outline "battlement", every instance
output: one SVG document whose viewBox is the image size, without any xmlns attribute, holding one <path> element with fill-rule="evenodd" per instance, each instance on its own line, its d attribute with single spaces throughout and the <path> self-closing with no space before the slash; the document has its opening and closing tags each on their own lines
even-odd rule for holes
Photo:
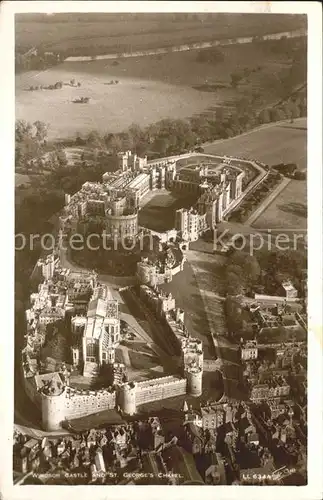
<svg viewBox="0 0 323 500">
<path fill-rule="evenodd" d="M 137 382 L 136 386 L 137 390 L 149 388 L 151 388 L 158 385 L 159 387 L 161 386 L 165 386 L 169 384 L 174 384 L 172 383 L 177 382 L 182 379 L 180 379 L 177 377 L 170 375 L 171 376 L 167 376 L 149 380 L 145 380 L 140 382 Z"/>
<path fill-rule="evenodd" d="M 68 387 L 65 387 L 65 391 L 66 397 L 70 398 L 76 396 L 103 396 L 111 394 L 115 394 L 116 391 L 112 387 L 104 388 L 96 390 L 86 389 L 78 389 L 70 386 L 66 386 Z"/>
</svg>

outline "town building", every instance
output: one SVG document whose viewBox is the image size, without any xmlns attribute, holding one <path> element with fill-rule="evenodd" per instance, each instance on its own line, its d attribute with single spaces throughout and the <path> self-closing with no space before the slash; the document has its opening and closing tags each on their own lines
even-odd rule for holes
<svg viewBox="0 0 323 500">
<path fill-rule="evenodd" d="M 287 398 L 290 393 L 290 386 L 287 382 L 284 376 L 278 375 L 274 375 L 264 379 L 259 383 L 254 383 L 251 389 L 250 399 L 253 401 L 259 401 L 274 398 Z"/>
<path fill-rule="evenodd" d="M 210 405 L 201 407 L 201 422 L 203 429 L 216 429 L 222 426 L 226 421 L 226 412 L 222 405 Z"/>
<path fill-rule="evenodd" d="M 286 280 L 288 281 L 283 281 L 281 284 L 282 289 L 284 294 L 287 299 L 293 299 L 297 298 L 298 294 L 298 292 L 290 280 Z"/>
<path fill-rule="evenodd" d="M 242 338 L 242 342 L 240 347 L 241 349 L 241 359 L 244 361 L 255 359 L 257 359 L 258 355 L 258 350 L 257 343 L 255 340 L 249 341 L 244 342 Z"/>
</svg>

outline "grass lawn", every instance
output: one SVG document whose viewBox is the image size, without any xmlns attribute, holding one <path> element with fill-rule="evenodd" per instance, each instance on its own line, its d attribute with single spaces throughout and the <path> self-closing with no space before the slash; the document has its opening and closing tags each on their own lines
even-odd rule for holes
<svg viewBox="0 0 323 500">
<path fill-rule="evenodd" d="M 150 80 L 148 76 L 134 77 L 129 74 L 116 75 L 114 66 L 106 65 L 102 66 L 98 72 L 94 72 L 90 62 L 73 65 L 63 64 L 41 72 L 29 72 L 16 75 L 16 119 L 33 120 L 43 121 L 49 125 L 48 139 L 62 139 L 74 137 L 78 133 L 83 134 L 95 130 L 104 133 L 119 132 L 125 129 L 135 122 L 145 126 L 165 118 L 185 118 L 201 112 L 218 103 L 218 97 L 213 94 L 195 90 L 187 85 L 176 86 L 164 81 Z M 25 89 L 32 85 L 47 85 L 60 81 L 67 81 L 74 78 L 81 82 L 81 88 L 65 86 L 61 89 L 55 90 L 40 90 L 31 92 Z M 88 97 L 92 99 L 86 104 L 76 104 L 71 101 L 78 97 Z M 120 80 L 118 85 L 107 85 L 105 84 L 116 77 Z"/>
<path fill-rule="evenodd" d="M 139 211 L 139 225 L 143 226 L 156 231 L 165 231 L 174 228 L 175 222 L 175 214 L 176 210 L 183 207 L 188 208 L 196 203 L 197 199 L 196 195 L 183 196 L 179 196 L 169 192 L 166 191 L 158 193 L 149 199 L 148 203 Z"/>
<path fill-rule="evenodd" d="M 292 180 L 289 184 L 265 210 L 254 223 L 253 226 L 258 229 L 275 229 L 280 228 L 295 229 L 296 231 L 307 228 L 307 187 L 305 181 L 296 180 Z"/>
<path fill-rule="evenodd" d="M 158 359 L 159 358 L 155 357 L 148 356 L 144 354 L 130 350 L 129 351 L 129 355 L 132 368 L 137 370 L 144 369 L 151 369 L 155 367 L 158 363 Z"/>
<path fill-rule="evenodd" d="M 217 141 L 204 147 L 205 153 L 234 155 L 242 157 L 257 159 L 269 165 L 272 165 L 283 162 L 289 163 L 290 162 L 297 163 L 300 169 L 305 169 L 307 165 L 307 118 L 301 118 L 296 120 L 292 124 L 287 121 L 283 123 L 279 123 L 263 127 L 229 139 Z"/>
</svg>

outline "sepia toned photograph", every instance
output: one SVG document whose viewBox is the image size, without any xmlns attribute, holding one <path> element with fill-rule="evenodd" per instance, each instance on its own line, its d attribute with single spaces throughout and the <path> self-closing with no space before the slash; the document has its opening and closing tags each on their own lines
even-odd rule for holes
<svg viewBox="0 0 323 500">
<path fill-rule="evenodd" d="M 308 320 L 307 171 L 308 21 L 307 14 L 206 12 L 75 12 L 17 13 L 14 20 L 15 82 L 15 263 L 13 485 L 95 485 L 304 486 L 308 484 Z"/>
</svg>

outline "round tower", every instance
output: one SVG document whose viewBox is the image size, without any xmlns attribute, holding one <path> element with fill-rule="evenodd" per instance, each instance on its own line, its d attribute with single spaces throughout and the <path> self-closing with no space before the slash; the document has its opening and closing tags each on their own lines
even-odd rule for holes
<svg viewBox="0 0 323 500">
<path fill-rule="evenodd" d="M 121 409 L 124 413 L 128 415 L 132 415 L 136 413 L 136 384 L 134 383 L 126 383 L 120 387 L 119 400 L 119 404 Z"/>
<path fill-rule="evenodd" d="M 197 397 L 201 395 L 202 393 L 202 380 L 203 370 L 199 367 L 191 367 L 185 371 L 185 376 L 187 380 L 187 393 L 192 396 Z"/>
<path fill-rule="evenodd" d="M 65 390 L 63 389 L 60 393 L 52 395 L 43 393 L 42 391 L 41 396 L 42 422 L 43 429 L 47 431 L 52 431 L 61 429 L 61 425 L 63 420 L 65 420 Z"/>
<path fill-rule="evenodd" d="M 44 429 L 50 431 L 60 429 L 62 421 L 65 420 L 65 391 L 66 383 L 62 376 L 59 372 L 54 372 L 50 374 L 39 375 L 37 384 L 41 400 L 42 422 Z"/>
</svg>

